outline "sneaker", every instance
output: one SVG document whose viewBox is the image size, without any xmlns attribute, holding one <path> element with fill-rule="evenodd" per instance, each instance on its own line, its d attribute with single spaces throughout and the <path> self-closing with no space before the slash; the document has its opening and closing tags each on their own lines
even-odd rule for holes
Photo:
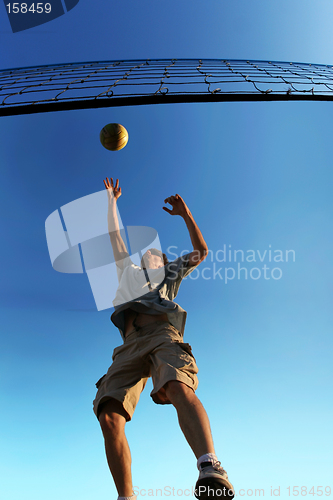
<svg viewBox="0 0 333 500">
<path fill-rule="evenodd" d="M 225 498 L 234 499 L 234 490 L 232 484 L 229 482 L 227 472 L 221 467 L 221 463 L 217 461 L 216 463 L 208 462 L 202 463 L 198 481 L 197 480 L 194 496 L 200 500 L 213 500 L 219 498 Z"/>
</svg>

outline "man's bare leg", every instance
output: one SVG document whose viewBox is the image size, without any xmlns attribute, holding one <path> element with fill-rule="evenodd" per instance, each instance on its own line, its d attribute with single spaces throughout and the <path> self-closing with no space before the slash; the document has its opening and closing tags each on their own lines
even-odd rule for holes
<svg viewBox="0 0 333 500">
<path fill-rule="evenodd" d="M 100 423 L 104 437 L 106 454 L 109 467 L 115 483 L 119 496 L 128 497 L 133 495 L 131 468 L 131 456 L 129 446 L 125 434 L 126 413 L 120 403 L 114 399 L 111 399 L 103 405 L 99 418 Z"/>
<path fill-rule="evenodd" d="M 215 453 L 211 430 L 209 420 L 206 412 L 202 404 L 191 388 L 179 381 L 169 381 L 164 387 L 166 395 L 177 411 L 179 423 L 185 437 L 193 451 L 197 459 L 203 455 L 209 453 Z"/>
<path fill-rule="evenodd" d="M 177 411 L 180 426 L 197 459 L 200 459 L 199 478 L 196 484 L 195 491 L 196 498 L 203 500 L 218 500 L 221 498 L 234 498 L 233 487 L 229 480 L 226 472 L 222 467 L 215 454 L 212 436 L 208 417 L 201 403 L 192 389 L 181 382 L 177 381 L 170 381 L 164 387 L 165 393 L 170 402 L 174 405 Z M 208 491 L 210 487 L 213 494 Z M 208 453 L 213 455 L 207 456 Z"/>
</svg>

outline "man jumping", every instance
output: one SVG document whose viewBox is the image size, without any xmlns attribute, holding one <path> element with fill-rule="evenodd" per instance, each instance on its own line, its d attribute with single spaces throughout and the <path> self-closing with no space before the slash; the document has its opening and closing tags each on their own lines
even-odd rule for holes
<svg viewBox="0 0 333 500">
<path fill-rule="evenodd" d="M 173 208 L 162 207 L 171 215 L 179 215 L 184 219 L 193 245 L 193 251 L 169 263 L 164 253 L 152 248 L 145 253 L 141 261 L 141 267 L 134 265 L 130 258 L 120 232 L 116 206 L 121 193 L 118 178 L 114 186 L 112 177 L 104 182 L 108 195 L 108 218 L 110 238 L 118 273 L 119 285 L 114 303 L 115 307 L 111 320 L 119 330 L 124 344 L 114 349 L 112 357 L 113 362 L 108 371 L 96 384 L 97 392 L 94 402 L 94 411 L 99 421 L 103 433 L 108 464 L 118 492 L 118 500 L 137 500 L 133 493 L 130 450 L 125 434 L 125 423 L 131 420 L 140 396 L 150 375 L 153 382 L 153 389 L 150 395 L 156 404 L 172 404 L 176 409 L 180 427 L 197 459 L 199 478 L 196 484 L 195 496 L 201 500 L 220 497 L 234 498 L 233 487 L 215 454 L 209 419 L 203 406 L 195 394 L 198 384 L 198 369 L 189 344 L 182 342 L 187 312 L 174 302 L 182 279 L 204 260 L 208 252 L 208 247 L 190 211 L 182 198 L 177 194 L 164 200 Z"/>
</svg>

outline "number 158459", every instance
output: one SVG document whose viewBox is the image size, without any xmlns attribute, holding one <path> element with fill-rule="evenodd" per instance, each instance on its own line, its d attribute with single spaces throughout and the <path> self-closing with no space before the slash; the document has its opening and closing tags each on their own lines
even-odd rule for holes
<svg viewBox="0 0 333 500">
<path fill-rule="evenodd" d="M 17 2 L 15 3 L 9 3 L 6 5 L 9 14 L 12 13 L 14 14 L 19 13 L 23 13 L 21 14 L 28 13 L 47 13 L 47 14 L 51 12 L 51 4 L 42 2 L 29 4 L 25 3 Z"/>
</svg>

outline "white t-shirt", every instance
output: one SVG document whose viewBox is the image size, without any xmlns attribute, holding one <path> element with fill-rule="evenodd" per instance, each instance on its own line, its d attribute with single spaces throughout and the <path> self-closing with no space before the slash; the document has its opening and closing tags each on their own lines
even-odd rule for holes
<svg viewBox="0 0 333 500">
<path fill-rule="evenodd" d="M 122 268 L 117 266 L 119 285 L 113 304 L 115 309 L 110 318 L 114 325 L 118 328 L 123 339 L 125 339 L 124 333 L 125 325 L 124 311 L 129 308 L 139 313 L 149 314 L 154 315 L 167 314 L 169 322 L 178 330 L 183 334 L 186 320 L 187 312 L 176 303 L 173 300 L 177 295 L 180 284 L 183 278 L 190 274 L 198 264 L 191 266 L 188 265 L 189 257 L 188 253 L 167 264 L 166 266 L 158 269 L 146 269 L 149 280 L 148 282 L 144 270 L 134 264 L 129 257 L 122 261 Z"/>
</svg>

